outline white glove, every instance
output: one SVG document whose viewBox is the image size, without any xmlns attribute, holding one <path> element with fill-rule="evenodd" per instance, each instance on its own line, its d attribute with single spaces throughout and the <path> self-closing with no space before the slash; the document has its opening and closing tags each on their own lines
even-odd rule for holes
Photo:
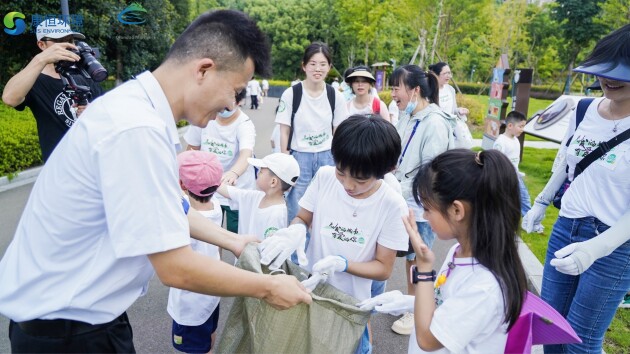
<svg viewBox="0 0 630 354">
<path fill-rule="evenodd" d="M 380 305 L 394 301 L 403 297 L 403 294 L 398 289 L 393 291 L 386 292 L 371 298 L 365 299 L 356 305 L 362 310 L 373 310 L 375 306 Z"/>
<path fill-rule="evenodd" d="M 535 199 L 534 204 L 524 217 L 522 223 L 522 228 L 528 233 L 530 233 L 540 224 L 544 217 L 547 206 L 551 203 L 557 191 L 567 178 L 566 165 L 566 161 L 559 152 L 556 158 L 558 165 L 554 167 L 555 169 L 545 187 Z"/>
<path fill-rule="evenodd" d="M 311 291 L 313 291 L 319 283 L 325 282 L 327 280 L 328 276 L 320 273 L 313 273 L 311 277 L 301 282 L 305 288 Z"/>
<path fill-rule="evenodd" d="M 536 201 L 530 210 L 526 214 L 523 218 L 522 223 L 522 227 L 527 233 L 531 233 L 536 229 L 536 225 L 542 224 L 541 223 L 544 218 L 547 206 Z"/>
<path fill-rule="evenodd" d="M 315 263 L 313 266 L 312 271 L 314 274 L 319 273 L 324 276 L 330 276 L 336 272 L 345 272 L 347 269 L 348 263 L 347 259 L 341 256 L 335 255 L 329 255 Z"/>
<path fill-rule="evenodd" d="M 399 290 L 384 293 L 373 298 L 365 300 L 357 305 L 363 310 L 369 310 L 373 309 L 380 313 L 384 313 L 398 316 L 408 312 L 413 312 L 415 297 L 410 295 L 403 295 Z"/>
<path fill-rule="evenodd" d="M 554 266 L 559 272 L 570 275 L 577 275 L 582 273 L 588 269 L 597 259 L 607 256 L 624 243 L 630 239 L 630 211 L 628 211 L 618 220 L 616 224 L 601 234 L 586 241 L 573 243 L 555 252 L 555 258 L 550 261 L 550 265 Z"/>
<path fill-rule="evenodd" d="M 271 270 L 279 269 L 284 262 L 289 258 L 293 252 L 297 252 L 298 260 L 299 264 L 303 266 L 309 264 L 305 254 L 306 236 L 306 226 L 300 223 L 291 225 L 287 228 L 281 229 L 275 232 L 272 236 L 267 238 L 257 246 L 261 256 L 261 264 L 268 265 Z"/>
</svg>

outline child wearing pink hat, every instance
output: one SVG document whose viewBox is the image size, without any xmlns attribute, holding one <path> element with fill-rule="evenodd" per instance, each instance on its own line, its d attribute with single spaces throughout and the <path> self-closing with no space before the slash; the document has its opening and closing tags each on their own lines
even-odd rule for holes
<svg viewBox="0 0 630 354">
<path fill-rule="evenodd" d="M 219 303 L 220 297 L 205 295 L 175 288 L 170 288 L 167 311 L 173 319 L 172 330 L 172 342 L 175 349 L 184 352 L 209 352 L 215 339 L 219 316 Z M 221 205 L 216 199 L 212 197 L 220 185 L 223 172 L 222 166 L 215 154 L 207 152 L 194 150 L 181 152 L 177 157 L 179 167 L 180 187 L 189 200 L 190 206 L 207 218 L 220 226 L 222 221 Z M 217 246 L 191 238 L 191 247 L 195 251 L 219 260 L 221 255 Z"/>
</svg>

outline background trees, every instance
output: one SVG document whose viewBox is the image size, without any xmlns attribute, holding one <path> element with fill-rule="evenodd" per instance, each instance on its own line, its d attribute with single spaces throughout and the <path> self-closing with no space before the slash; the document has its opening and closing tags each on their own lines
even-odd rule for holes
<svg viewBox="0 0 630 354">
<path fill-rule="evenodd" d="M 272 46 L 274 78 L 290 80 L 301 76 L 300 62 L 304 47 L 314 40 L 327 41 L 334 53 L 334 66 L 340 73 L 349 66 L 394 60 L 398 66 L 412 62 L 424 66 L 442 60 L 450 63 L 457 81 L 487 82 L 491 68 L 501 53 L 508 53 L 512 67 L 534 67 L 534 82 L 561 85 L 572 67 L 579 63 L 597 39 L 608 32 L 630 22 L 630 0 L 558 0 L 542 5 L 530 4 L 525 0 L 222 0 L 137 0 L 146 11 L 147 22 L 142 25 L 128 25 L 118 22 L 116 16 L 132 2 L 109 0 L 86 2 L 70 0 L 70 12 L 84 17 L 83 31 L 89 44 L 99 48 L 102 54 L 101 60 L 113 78 L 122 81 L 141 71 L 155 69 L 176 37 L 194 17 L 208 9 L 227 8 L 242 10 L 254 18 L 268 35 Z M 33 34 L 10 36 L 2 33 L 0 64 L 0 86 L 23 67 L 38 51 Z M 58 0 L 15 0 L 0 4 L 0 14 L 16 11 L 24 13 L 30 25 L 31 14 L 56 14 L 60 13 Z"/>
</svg>

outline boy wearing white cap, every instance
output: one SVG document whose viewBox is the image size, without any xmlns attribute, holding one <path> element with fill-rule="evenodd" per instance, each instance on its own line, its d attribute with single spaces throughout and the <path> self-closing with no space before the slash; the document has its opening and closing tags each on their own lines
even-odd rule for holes
<svg viewBox="0 0 630 354">
<path fill-rule="evenodd" d="M 173 320 L 171 338 L 174 348 L 180 351 L 190 353 L 206 353 L 210 351 L 215 340 L 219 316 L 219 306 L 220 297 L 201 294 L 172 287 L 169 292 L 167 311 Z M 213 195 L 219 187 L 223 171 L 222 166 L 216 155 L 208 152 L 192 150 L 181 152 L 177 157 L 179 172 L 180 186 L 184 193 L 189 199 L 190 205 L 205 217 L 221 227 L 222 220 L 221 206 Z M 191 246 L 194 251 L 218 260 L 220 259 L 219 247 L 208 243 L 191 238 Z"/>
<path fill-rule="evenodd" d="M 31 60 L 27 66 L 9 80 L 4 89 L 2 97 L 4 103 L 21 111 L 28 106 L 31 110 L 37 122 L 39 141 L 43 160 L 46 161 L 58 143 L 86 107 L 85 105 L 77 106 L 69 95 L 64 92 L 64 85 L 59 74 L 55 70 L 55 63 L 59 61 L 66 61 L 75 62 L 80 60 L 79 56 L 70 50 L 78 50 L 74 43 L 75 39 L 85 39 L 85 35 L 73 31 L 67 23 L 58 19 L 42 21 L 36 28 L 37 45 L 42 51 Z M 92 100 L 101 95 L 102 91 L 99 85 L 92 80 L 79 75 L 72 75 L 78 85 L 90 87 Z"/>
<path fill-rule="evenodd" d="M 273 153 L 261 159 L 248 158 L 248 163 L 260 169 L 256 181 L 256 185 L 259 190 L 245 190 L 223 184 L 219 187 L 218 192 L 230 200 L 230 206 L 239 211 L 238 233 L 256 235 L 261 241 L 270 236 L 279 229 L 286 228 L 288 220 L 286 203 L 283 194 L 294 185 L 300 174 L 299 165 L 293 156 L 280 153 Z"/>
</svg>

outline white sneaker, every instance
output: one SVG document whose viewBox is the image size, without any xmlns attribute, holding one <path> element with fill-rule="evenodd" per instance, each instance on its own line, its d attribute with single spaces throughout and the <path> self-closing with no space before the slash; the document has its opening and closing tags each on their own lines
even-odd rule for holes
<svg viewBox="0 0 630 354">
<path fill-rule="evenodd" d="M 544 226 L 542 224 L 538 224 L 534 226 L 533 232 L 539 234 L 543 234 L 544 232 Z"/>
<path fill-rule="evenodd" d="M 394 332 L 403 335 L 410 335 L 414 327 L 414 313 L 406 312 L 401 318 L 394 322 L 391 328 Z"/>
</svg>

